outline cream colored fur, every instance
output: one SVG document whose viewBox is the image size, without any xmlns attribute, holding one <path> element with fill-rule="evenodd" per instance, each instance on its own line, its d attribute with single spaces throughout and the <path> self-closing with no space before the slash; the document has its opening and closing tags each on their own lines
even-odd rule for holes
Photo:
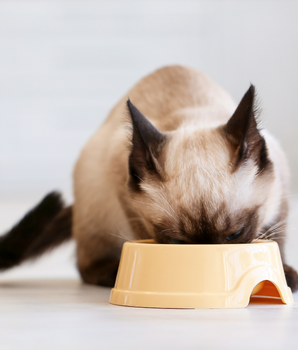
<svg viewBox="0 0 298 350">
<path fill-rule="evenodd" d="M 168 229 L 178 230 L 179 225 L 176 213 L 182 208 L 195 215 L 196 207 L 199 201 L 205 202 L 211 216 L 224 203 L 228 215 L 236 218 L 243 211 L 255 206 L 261 206 L 259 227 L 272 224 L 280 213 L 288 185 L 288 170 L 284 156 L 277 141 L 266 131 L 262 132 L 266 140 L 270 158 L 274 166 L 274 175 L 269 177 L 256 177 L 257 168 L 251 160 L 231 175 L 229 151 L 226 140 L 219 134 L 216 128 L 226 123 L 232 115 L 236 106 L 227 93 L 201 72 L 180 66 L 173 66 L 160 69 L 144 78 L 129 91 L 114 108 L 104 123 L 85 146 L 77 162 L 74 173 L 74 190 L 75 198 L 74 209 L 73 234 L 77 242 L 79 267 L 84 268 L 96 260 L 110 256 L 119 257 L 124 240 L 150 236 L 154 237 L 152 222 L 157 222 L 168 218 L 173 226 Z M 146 195 L 131 194 L 127 186 L 128 179 L 129 135 L 126 101 L 128 96 L 132 102 L 155 127 L 166 134 L 169 140 L 163 156 L 166 181 L 158 184 L 149 175 L 141 180 L 141 185 Z M 224 217 L 218 217 L 216 224 L 219 228 L 223 224 Z M 133 225 L 139 222 L 144 226 Z"/>
</svg>

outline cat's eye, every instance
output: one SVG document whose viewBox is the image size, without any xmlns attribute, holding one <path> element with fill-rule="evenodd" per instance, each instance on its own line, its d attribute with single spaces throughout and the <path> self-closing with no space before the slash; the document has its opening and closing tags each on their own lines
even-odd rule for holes
<svg viewBox="0 0 298 350">
<path fill-rule="evenodd" d="M 242 229 L 233 234 L 226 237 L 228 241 L 230 241 L 238 238 L 242 233 Z"/>
<path fill-rule="evenodd" d="M 186 244 L 186 241 L 177 239 L 170 238 L 170 243 L 173 244 Z"/>
</svg>

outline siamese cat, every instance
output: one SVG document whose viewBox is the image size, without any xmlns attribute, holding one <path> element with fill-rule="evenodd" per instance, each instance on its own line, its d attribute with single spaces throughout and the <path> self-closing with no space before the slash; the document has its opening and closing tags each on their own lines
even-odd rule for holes
<svg viewBox="0 0 298 350">
<path fill-rule="evenodd" d="M 276 139 L 258 126 L 255 88 L 251 84 L 237 108 L 227 93 L 201 72 L 181 66 L 170 66 L 158 70 L 144 78 L 129 91 L 112 110 L 107 119 L 82 150 L 74 170 L 74 205 L 65 207 L 58 193 L 50 193 L 14 227 L 0 239 L 0 266 L 2 270 L 15 266 L 27 259 L 33 258 L 73 237 L 77 245 L 77 266 L 84 282 L 97 285 L 114 286 L 122 246 L 125 240 L 151 238 L 162 244 L 244 244 L 263 239 L 275 239 L 280 247 L 287 282 L 294 292 L 298 287 L 298 275 L 294 269 L 285 264 L 284 245 L 287 224 L 289 171 L 284 155 Z"/>
</svg>

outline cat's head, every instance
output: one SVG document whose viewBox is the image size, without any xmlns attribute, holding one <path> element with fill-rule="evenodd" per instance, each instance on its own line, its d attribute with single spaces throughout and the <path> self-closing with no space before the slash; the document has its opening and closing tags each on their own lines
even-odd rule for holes
<svg viewBox="0 0 298 350">
<path fill-rule="evenodd" d="M 255 90 L 252 85 L 242 99 L 234 113 L 226 124 L 215 128 L 201 128 L 186 125 L 175 131 L 162 133 L 153 126 L 129 100 L 127 103 L 132 122 L 132 130 L 131 151 L 129 159 L 129 180 L 128 185 L 131 203 L 142 218 L 148 232 L 160 243 L 196 243 L 200 244 L 235 243 L 247 243 L 253 240 L 261 227 L 265 211 L 266 200 L 273 180 L 273 165 L 269 159 L 265 141 L 258 128 L 255 113 Z"/>
</svg>

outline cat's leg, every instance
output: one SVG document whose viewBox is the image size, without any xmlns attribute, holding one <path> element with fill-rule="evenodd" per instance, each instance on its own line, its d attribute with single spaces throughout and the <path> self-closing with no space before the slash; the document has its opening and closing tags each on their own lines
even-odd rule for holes
<svg viewBox="0 0 298 350">
<path fill-rule="evenodd" d="M 75 202 L 73 208 L 73 237 L 75 238 L 77 246 L 77 263 L 78 269 L 84 282 L 89 284 L 105 286 L 113 286 L 115 281 L 119 263 L 122 247 L 124 242 L 132 237 L 125 213 L 115 197 L 103 198 L 103 194 L 94 198 L 90 194 L 89 198 Z"/>
<path fill-rule="evenodd" d="M 278 219 L 276 224 L 277 226 L 277 231 L 278 233 L 274 236 L 273 240 L 276 240 L 279 246 L 280 251 L 284 269 L 286 280 L 288 285 L 292 290 L 294 292 L 298 290 L 298 275 L 295 269 L 290 266 L 286 264 L 285 253 L 285 244 L 287 229 L 288 206 L 288 202 L 284 201 L 281 206 L 281 210 L 279 219 Z"/>
<path fill-rule="evenodd" d="M 288 285 L 292 290 L 294 292 L 298 290 L 298 275 L 295 269 L 288 265 L 284 263 L 283 266 L 287 282 Z"/>
<path fill-rule="evenodd" d="M 96 261 L 89 262 L 89 264 L 84 264 L 78 263 L 78 268 L 82 279 L 85 283 L 90 284 L 101 286 L 113 287 L 115 283 L 116 278 L 119 264 L 119 259 L 112 257 L 107 257 L 100 259 L 100 258 Z"/>
<path fill-rule="evenodd" d="M 294 292 L 298 290 L 298 275 L 295 269 L 290 266 L 286 264 L 284 248 L 285 242 L 285 232 L 281 232 L 272 239 L 275 240 L 275 238 L 279 246 L 283 264 L 284 271 L 286 279 L 288 285 L 292 290 Z"/>
<path fill-rule="evenodd" d="M 284 248 L 285 240 L 284 236 L 282 236 L 282 231 L 280 234 L 273 238 L 274 241 L 275 239 L 279 246 L 282 260 L 283 264 L 284 271 L 287 283 L 287 284 L 292 290 L 294 292 L 298 290 L 298 275 L 295 269 L 290 266 L 286 264 Z M 281 235 L 280 236 L 280 237 L 277 236 Z"/>
<path fill-rule="evenodd" d="M 103 286 L 113 287 L 114 285 L 118 269 L 121 251 L 121 247 L 123 243 L 116 240 L 106 239 L 105 235 L 98 232 L 94 235 L 86 231 L 83 237 L 86 239 L 77 239 L 77 266 L 83 281 L 88 284 Z"/>
</svg>

